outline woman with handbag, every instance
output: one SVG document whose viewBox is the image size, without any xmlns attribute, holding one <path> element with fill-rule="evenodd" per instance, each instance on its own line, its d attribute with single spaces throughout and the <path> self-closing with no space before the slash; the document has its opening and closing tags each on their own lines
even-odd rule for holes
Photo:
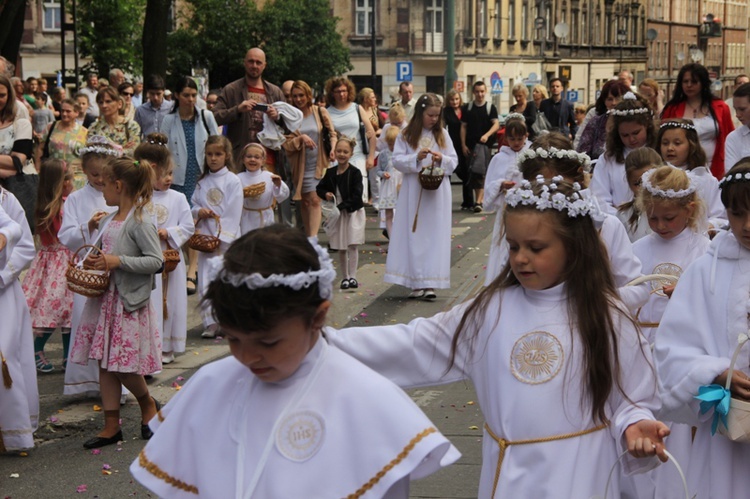
<svg viewBox="0 0 750 499">
<path fill-rule="evenodd" d="M 316 191 L 317 184 L 322 179 L 329 164 L 331 155 L 337 141 L 337 135 L 328 112 L 325 108 L 313 105 L 312 90 L 306 82 L 297 79 L 291 87 L 292 104 L 302 112 L 303 119 L 299 128 L 289 135 L 283 145 L 292 166 L 292 174 L 294 187 L 293 200 L 302 201 L 301 208 L 302 222 L 308 237 L 316 237 L 320 227 L 322 215 L 321 208 L 321 200 Z"/>
<path fill-rule="evenodd" d="M 33 220 L 38 182 L 38 175 L 31 161 L 33 150 L 33 131 L 31 123 L 28 119 L 17 117 L 16 106 L 20 105 L 17 100 L 12 84 L 7 77 L 0 75 L 0 185 L 15 195 L 23 207 L 30 227 L 34 226 Z"/>
<path fill-rule="evenodd" d="M 76 189 L 84 186 L 86 182 L 86 176 L 82 171 L 79 157 L 81 149 L 86 146 L 87 130 L 76 122 L 77 113 L 75 109 L 75 102 L 71 99 L 65 99 L 60 102 L 60 120 L 51 124 L 48 128 L 38 149 L 40 159 L 46 158 L 59 159 L 75 176 Z M 41 164 L 38 159 L 35 164 Z"/>
<path fill-rule="evenodd" d="M 329 104 L 328 110 L 335 130 L 340 136 L 355 137 L 356 144 L 350 164 L 358 168 L 362 174 L 363 180 L 363 200 L 366 204 L 368 198 L 367 184 L 368 180 L 368 171 L 374 168 L 375 155 L 377 140 L 374 130 L 363 108 L 354 102 L 356 95 L 355 85 L 348 79 L 344 77 L 336 77 L 328 80 L 325 85 L 325 91 Z M 331 162 L 335 159 L 331 154 Z"/>
</svg>

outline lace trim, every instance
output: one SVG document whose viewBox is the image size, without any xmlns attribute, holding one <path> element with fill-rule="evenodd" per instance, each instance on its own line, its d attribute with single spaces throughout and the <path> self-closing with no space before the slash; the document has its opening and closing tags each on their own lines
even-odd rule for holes
<svg viewBox="0 0 750 499">
<path fill-rule="evenodd" d="M 346 499 L 355 499 L 361 497 L 370 490 L 392 469 L 402 462 L 409 454 L 419 442 L 429 435 L 438 431 L 433 427 L 432 427 L 426 429 L 419 433 L 413 438 L 410 441 L 398 455 L 381 469 L 380 471 L 354 493 L 346 496 Z"/>
<path fill-rule="evenodd" d="M 173 487 L 190 493 L 198 495 L 199 491 L 197 487 L 186 483 L 173 477 L 164 471 L 156 464 L 148 460 L 145 454 L 145 448 L 139 453 L 139 465 L 158 479 L 162 480 Z"/>
</svg>

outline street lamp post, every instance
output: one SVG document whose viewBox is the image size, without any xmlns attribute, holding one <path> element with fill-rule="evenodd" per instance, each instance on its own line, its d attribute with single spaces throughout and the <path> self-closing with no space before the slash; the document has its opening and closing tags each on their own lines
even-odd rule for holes
<svg viewBox="0 0 750 499">
<path fill-rule="evenodd" d="M 619 28 L 617 31 L 617 40 L 619 44 L 620 48 L 620 57 L 619 68 L 621 72 L 623 69 L 623 45 L 627 38 L 627 31 L 623 28 Z"/>
</svg>

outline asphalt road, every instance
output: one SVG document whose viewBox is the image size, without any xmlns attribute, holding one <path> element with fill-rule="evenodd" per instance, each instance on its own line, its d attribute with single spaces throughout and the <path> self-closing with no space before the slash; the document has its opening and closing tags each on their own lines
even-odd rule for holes
<svg viewBox="0 0 750 499">
<path fill-rule="evenodd" d="M 22 499 L 84 497 L 114 498 L 153 496 L 133 480 L 127 469 L 145 443 L 139 437 L 140 414 L 137 404 L 131 397 L 122 409 L 124 441 L 121 446 L 104 447 L 99 454 L 82 448 L 82 443 L 99 430 L 103 420 L 99 399 L 62 396 L 63 374 L 59 368 L 62 356 L 60 336 L 56 333 L 47 345 L 48 357 L 57 369 L 52 373 L 38 375 L 41 409 L 39 429 L 36 433 L 36 448 L 24 456 L 15 454 L 0 455 L 0 498 Z M 388 244 L 373 210 L 368 208 L 366 244 L 360 247 L 359 290 L 336 291 L 328 323 L 335 327 L 369 324 L 375 325 L 409 321 L 417 316 L 429 316 L 459 303 L 478 290 L 483 281 L 494 215 L 477 214 L 460 211 L 460 188 L 454 184 L 451 290 L 437 290 L 438 298 L 435 302 L 406 300 L 409 290 L 382 282 Z M 449 439 L 459 448 L 463 456 L 457 464 L 421 481 L 413 482 L 411 498 L 476 498 L 481 460 L 481 429 L 483 421 L 473 388 L 468 382 L 410 391 L 410 395 Z M 194 309 L 189 316 L 187 351 L 150 381 L 151 394 L 165 403 L 200 366 L 229 354 L 225 341 L 200 339 L 200 319 Z M 193 308 L 198 299 L 191 297 Z"/>
</svg>

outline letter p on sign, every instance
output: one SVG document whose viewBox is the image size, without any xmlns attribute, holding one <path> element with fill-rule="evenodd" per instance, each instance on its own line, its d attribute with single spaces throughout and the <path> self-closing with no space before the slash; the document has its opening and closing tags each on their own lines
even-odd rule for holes
<svg viewBox="0 0 750 499">
<path fill-rule="evenodd" d="M 412 81 L 413 77 L 413 66 L 412 62 L 408 61 L 402 61 L 396 63 L 397 81 L 401 82 L 406 81 Z"/>
</svg>

